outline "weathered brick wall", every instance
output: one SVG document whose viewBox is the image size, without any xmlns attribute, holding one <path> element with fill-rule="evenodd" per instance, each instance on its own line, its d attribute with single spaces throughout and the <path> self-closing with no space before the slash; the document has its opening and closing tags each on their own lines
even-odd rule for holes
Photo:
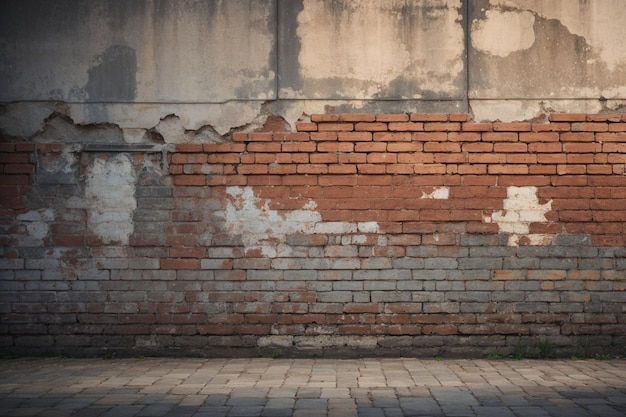
<svg viewBox="0 0 626 417">
<path fill-rule="evenodd" d="M 171 150 L 86 151 L 73 145 L 2 144 L 2 170 L 1 349 L 6 352 L 93 354 L 111 351 L 123 354 L 347 354 L 460 355 L 511 354 L 522 346 L 548 340 L 564 354 L 625 353 L 626 331 L 626 115 L 551 114 L 549 121 L 510 123 L 475 123 L 462 114 L 318 114 L 292 132 L 240 132 L 224 143 L 180 144 Z"/>
</svg>

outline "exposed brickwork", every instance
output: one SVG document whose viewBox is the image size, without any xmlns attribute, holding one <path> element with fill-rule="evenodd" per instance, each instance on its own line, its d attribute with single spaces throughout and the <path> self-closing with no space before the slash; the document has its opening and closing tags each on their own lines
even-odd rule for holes
<svg viewBox="0 0 626 417">
<path fill-rule="evenodd" d="M 626 115 L 551 114 L 549 123 L 475 123 L 462 114 L 323 114 L 297 125 L 297 132 L 240 132 L 224 143 L 182 144 L 166 156 L 134 154 L 119 160 L 110 155 L 77 156 L 79 174 L 88 178 L 95 166 L 125 167 L 134 180 L 120 182 L 122 189 L 134 189 L 131 232 L 121 238 L 90 220 L 95 182 L 56 174 L 56 181 L 42 181 L 32 161 L 59 158 L 71 165 L 65 144 L 40 148 L 25 144 L 2 144 L 2 192 L 16 196 L 3 204 L 2 315 L 2 350 L 41 353 L 96 353 L 106 349 L 128 352 L 212 355 L 270 349 L 301 353 L 456 354 L 511 353 L 520 343 L 548 339 L 565 352 L 576 354 L 595 349 L 620 353 L 626 337 Z M 36 192 L 27 193 L 36 176 Z M 113 175 L 104 185 L 118 183 Z"/>
</svg>

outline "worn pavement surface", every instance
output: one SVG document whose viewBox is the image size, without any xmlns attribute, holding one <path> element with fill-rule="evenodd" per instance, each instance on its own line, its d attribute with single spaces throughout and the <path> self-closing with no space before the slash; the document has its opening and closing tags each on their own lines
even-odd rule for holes
<svg viewBox="0 0 626 417">
<path fill-rule="evenodd" d="M 533 417 L 626 416 L 626 360 L 549 360 L 429 360 L 406 358 L 366 359 L 174 359 L 170 358 L 112 359 L 33 358 L 0 360 L 0 416 L 37 416 L 142 417 L 175 416 L 181 417 L 258 416 L 281 417 L 330 416 L 345 417 L 456 416 Z"/>
</svg>

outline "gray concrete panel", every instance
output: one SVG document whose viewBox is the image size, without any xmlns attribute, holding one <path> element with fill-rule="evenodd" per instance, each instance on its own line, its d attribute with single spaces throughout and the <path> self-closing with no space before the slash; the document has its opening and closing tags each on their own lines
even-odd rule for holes
<svg viewBox="0 0 626 417">
<path fill-rule="evenodd" d="M 25 0 L 1 3 L 0 8 L 0 101 L 37 100 L 54 100 L 70 102 L 158 102 L 209 103 L 240 99 L 265 100 L 276 98 L 276 42 L 275 37 L 276 0 L 191 1 L 187 0 L 126 1 L 122 0 L 61 0 L 49 1 Z"/>
<path fill-rule="evenodd" d="M 300 99 L 415 100 L 458 100 L 466 97 L 465 64 L 465 8 L 462 2 L 457 0 L 442 1 L 430 0 L 409 2 L 402 0 L 359 2 L 344 0 L 331 1 L 319 0 L 279 0 L 280 37 L 279 56 L 279 98 Z"/>
<path fill-rule="evenodd" d="M 553 111 L 575 111 L 598 112 L 619 104 L 610 102 L 626 98 L 626 47 L 623 40 L 626 36 L 626 8 L 621 0 L 576 1 L 500 0 L 469 1 L 470 46 L 468 51 L 469 97 L 476 112 L 494 113 L 494 107 L 499 107 L 505 119 L 507 113 L 516 113 L 519 119 L 530 118 L 539 113 Z"/>
</svg>

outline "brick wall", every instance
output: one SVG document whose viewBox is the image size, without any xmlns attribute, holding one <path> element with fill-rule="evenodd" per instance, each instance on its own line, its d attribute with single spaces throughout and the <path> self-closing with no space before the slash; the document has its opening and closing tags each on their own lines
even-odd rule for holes
<svg viewBox="0 0 626 417">
<path fill-rule="evenodd" d="M 626 115 L 551 114 L 549 120 L 514 123 L 475 123 L 462 114 L 324 114 L 297 125 L 297 132 L 239 132 L 223 143 L 180 144 L 168 152 L 90 152 L 68 145 L 2 144 L 2 194 L 1 349 L 6 352 L 95 354 L 110 350 L 122 354 L 227 354 L 462 355 L 511 354 L 522 346 L 548 340 L 563 354 L 589 355 L 596 352 L 622 354 L 626 339 Z M 119 206 L 107 204 L 107 193 L 118 193 Z"/>
</svg>

